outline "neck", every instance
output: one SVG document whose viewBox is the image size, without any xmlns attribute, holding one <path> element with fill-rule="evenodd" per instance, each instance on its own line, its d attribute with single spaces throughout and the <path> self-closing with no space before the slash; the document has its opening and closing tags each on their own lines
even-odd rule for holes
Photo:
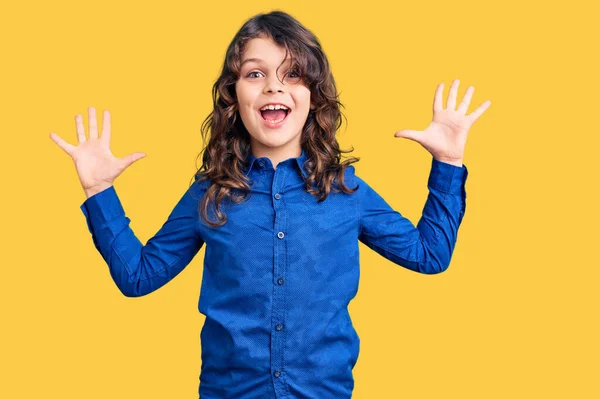
<svg viewBox="0 0 600 399">
<path fill-rule="evenodd" d="M 302 148 L 298 145 L 291 146 L 285 147 L 279 147 L 275 148 L 269 147 L 262 145 L 253 143 L 251 144 L 252 150 L 252 155 L 256 158 L 260 158 L 264 157 L 269 158 L 274 168 L 281 162 L 291 158 L 296 158 L 300 157 L 302 153 Z"/>
</svg>

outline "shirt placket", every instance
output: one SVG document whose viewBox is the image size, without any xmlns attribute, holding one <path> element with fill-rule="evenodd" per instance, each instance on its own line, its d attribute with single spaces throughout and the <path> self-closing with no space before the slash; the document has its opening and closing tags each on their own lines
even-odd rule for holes
<svg viewBox="0 0 600 399">
<path fill-rule="evenodd" d="M 287 212 L 284 203 L 285 199 L 282 193 L 285 180 L 286 171 L 284 166 L 280 165 L 275 171 L 271 191 L 271 199 L 274 212 L 274 229 L 273 233 L 274 239 L 273 290 L 271 333 L 271 369 L 275 393 L 277 398 L 287 398 L 289 394 L 286 382 L 286 375 L 284 354 L 286 330 L 285 315 L 286 271 L 287 251 L 288 247 L 287 242 L 288 238 L 287 225 Z"/>
</svg>

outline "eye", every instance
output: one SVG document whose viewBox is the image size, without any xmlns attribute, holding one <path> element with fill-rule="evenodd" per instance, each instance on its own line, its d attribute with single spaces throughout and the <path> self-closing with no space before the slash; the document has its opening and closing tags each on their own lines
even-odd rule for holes
<svg viewBox="0 0 600 399">
<path fill-rule="evenodd" d="M 248 77 L 250 77 L 250 75 L 256 73 L 261 73 L 257 71 L 253 71 L 249 73 L 245 76 Z"/>
<path fill-rule="evenodd" d="M 287 75 L 296 75 L 294 76 L 289 76 L 292 78 L 299 78 L 300 76 L 298 72 L 296 71 L 290 71 L 292 72 L 288 72 Z M 257 73 L 258 74 L 262 74 L 261 72 L 255 71 L 251 71 L 253 72 L 249 72 L 246 76 L 248 78 L 253 79 L 255 78 L 250 75 Z"/>
</svg>

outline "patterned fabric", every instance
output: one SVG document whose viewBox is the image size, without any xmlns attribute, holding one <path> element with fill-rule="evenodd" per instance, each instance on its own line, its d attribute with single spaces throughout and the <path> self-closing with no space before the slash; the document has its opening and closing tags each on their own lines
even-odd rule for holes
<svg viewBox="0 0 600 399">
<path fill-rule="evenodd" d="M 228 221 L 223 227 L 211 228 L 198 214 L 198 203 L 209 183 L 196 181 L 183 195 L 159 231 L 143 245 L 134 234 L 113 186 L 88 198 L 81 206 L 96 248 L 104 259 L 117 286 L 125 296 L 134 297 L 149 294 L 169 282 L 187 266 L 205 243 L 204 268 L 198 308 L 206 317 L 201 333 L 201 366 L 199 393 L 202 399 L 242 398 L 246 399 L 289 398 L 341 399 L 351 397 L 354 386 L 353 369 L 358 359 L 360 339 L 352 324 L 347 306 L 357 293 L 359 281 L 359 241 L 396 264 L 419 273 L 432 274 L 443 272 L 449 265 L 465 209 L 467 168 L 432 160 L 428 184 L 428 198 L 417 226 L 392 208 L 366 182 L 356 175 L 354 166 L 347 167 L 344 179 L 349 188 L 359 187 L 354 195 L 331 191 L 328 198 L 321 203 L 305 190 L 305 151 L 300 157 L 287 159 L 274 168 L 269 158 L 256 158 L 250 153 L 245 173 L 252 181 L 252 191 L 243 203 L 223 202 Z M 209 207 L 210 220 L 216 220 L 213 207 Z"/>
</svg>

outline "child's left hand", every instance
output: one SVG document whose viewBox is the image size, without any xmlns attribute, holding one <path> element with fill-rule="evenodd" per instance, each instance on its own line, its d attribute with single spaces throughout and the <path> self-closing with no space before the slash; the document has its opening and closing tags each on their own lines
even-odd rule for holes
<svg viewBox="0 0 600 399">
<path fill-rule="evenodd" d="M 444 83 L 439 84 L 435 93 L 433 109 L 434 111 L 433 120 L 425 131 L 401 130 L 395 133 L 394 137 L 403 137 L 417 142 L 433 155 L 436 160 L 462 167 L 462 163 L 467 134 L 470 128 L 481 115 L 490 105 L 491 101 L 487 100 L 469 115 L 465 115 L 469 105 L 474 90 L 474 86 L 469 86 L 457 110 L 455 110 L 457 91 L 460 80 L 454 80 L 449 92 L 447 107 L 443 110 L 442 98 Z"/>
</svg>

